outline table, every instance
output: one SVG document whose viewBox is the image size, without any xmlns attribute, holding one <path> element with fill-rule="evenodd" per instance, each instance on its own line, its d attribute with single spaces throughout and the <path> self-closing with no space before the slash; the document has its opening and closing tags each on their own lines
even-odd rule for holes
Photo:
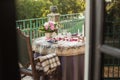
<svg viewBox="0 0 120 80">
<path fill-rule="evenodd" d="M 62 41 L 64 40 L 60 41 L 56 42 L 58 43 L 54 42 L 56 43 L 52 43 L 48 41 L 47 41 L 45 37 L 42 37 L 35 39 L 32 44 L 32 48 L 34 51 L 39 53 L 42 54 L 56 53 L 58 56 L 69 56 L 73 55 L 84 54 L 85 44 L 85 42 L 71 41 Z"/>
<path fill-rule="evenodd" d="M 62 65 L 61 65 L 57 71 L 57 80 L 84 80 L 84 54 L 78 54 L 80 55 L 68 56 L 61 56 L 59 57 Z"/>
<path fill-rule="evenodd" d="M 46 41 L 45 37 L 40 37 L 42 38 L 38 38 L 33 41 L 33 47 L 32 47 L 34 51 L 38 52 L 42 54 L 47 54 L 51 52 L 56 52 L 56 53 L 59 57 L 61 64 L 61 65 L 57 71 L 57 80 L 83 80 L 84 74 L 84 55 L 85 43 L 83 42 L 72 42 L 75 44 L 71 44 L 68 42 L 64 43 L 66 42 L 64 40 L 62 46 L 61 43 L 63 42 L 54 43 L 50 43 Z M 65 44 L 68 45 L 70 46 L 65 46 Z"/>
</svg>

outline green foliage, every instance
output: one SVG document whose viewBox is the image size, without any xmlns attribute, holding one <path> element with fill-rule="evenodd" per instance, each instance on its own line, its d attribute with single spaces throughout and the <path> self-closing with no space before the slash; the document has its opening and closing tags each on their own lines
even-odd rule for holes
<svg viewBox="0 0 120 80">
<path fill-rule="evenodd" d="M 106 16 L 105 14 L 106 22 L 106 29 L 107 27 L 106 31 L 107 29 L 109 34 L 110 32 L 110 37 L 115 36 L 113 37 L 117 36 L 116 37 L 120 35 L 115 33 L 118 32 L 120 32 L 120 13 L 119 15 L 120 9 L 120 0 L 116 0 L 110 3 L 107 3 L 106 6 Z M 113 35 L 113 33 L 114 33 L 114 34 Z"/>
<path fill-rule="evenodd" d="M 76 13 L 83 12 L 85 9 L 85 1 L 81 0 L 58 0 L 58 3 L 60 4 L 57 5 L 59 9 L 59 11 L 61 14 L 65 14 Z"/>
<path fill-rule="evenodd" d="M 107 17 L 106 18 L 110 20 L 116 20 L 120 18 L 120 13 L 119 15 L 120 9 L 120 1 L 118 0 L 114 0 L 118 2 L 113 2 L 106 4 L 106 15 Z"/>
<path fill-rule="evenodd" d="M 49 6 L 53 4 L 48 0 L 36 0 L 38 1 L 32 0 L 16 0 L 16 12 L 17 20 L 26 19 L 35 18 L 46 17 L 47 14 L 50 13 L 49 10 Z"/>
<path fill-rule="evenodd" d="M 85 1 L 83 0 L 16 0 L 16 5 L 15 3 L 16 7 L 16 14 L 17 20 L 21 20 L 25 19 L 36 18 L 46 17 L 48 13 L 49 14 L 50 12 L 50 6 L 55 5 L 58 7 L 58 12 L 61 14 L 65 14 L 76 13 L 83 12 L 85 9 Z"/>
</svg>

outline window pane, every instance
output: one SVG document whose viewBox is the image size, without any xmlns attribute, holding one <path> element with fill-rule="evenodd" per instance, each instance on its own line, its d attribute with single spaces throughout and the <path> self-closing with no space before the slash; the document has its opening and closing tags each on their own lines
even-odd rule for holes
<svg viewBox="0 0 120 80">
<path fill-rule="evenodd" d="M 119 14 L 120 10 L 120 0 L 106 0 L 105 5 L 105 22 L 104 31 L 105 29 L 104 34 L 104 43 L 111 46 L 118 48 L 120 48 L 120 12 Z"/>
</svg>

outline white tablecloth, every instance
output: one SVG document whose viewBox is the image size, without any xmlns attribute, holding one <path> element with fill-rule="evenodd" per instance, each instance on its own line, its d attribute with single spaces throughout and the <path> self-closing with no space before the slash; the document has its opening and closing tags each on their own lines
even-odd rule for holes
<svg viewBox="0 0 120 80">
<path fill-rule="evenodd" d="M 35 39 L 32 44 L 32 47 L 35 52 L 40 52 L 38 53 L 44 54 L 55 53 L 59 55 L 63 55 L 61 56 L 65 55 L 68 56 L 66 55 L 70 56 L 68 55 L 74 55 L 82 53 L 80 52 L 84 53 L 85 42 L 75 41 L 65 41 L 61 40 L 54 43 L 48 42 L 48 41 L 45 37 L 41 37 L 36 39 Z"/>
</svg>

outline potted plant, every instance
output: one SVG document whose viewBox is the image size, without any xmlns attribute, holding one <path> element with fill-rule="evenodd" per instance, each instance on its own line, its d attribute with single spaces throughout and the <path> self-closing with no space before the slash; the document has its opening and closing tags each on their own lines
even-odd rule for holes
<svg viewBox="0 0 120 80">
<path fill-rule="evenodd" d="M 44 25 L 39 28 L 39 31 L 44 32 L 46 37 L 49 38 L 53 37 L 52 36 L 53 31 L 54 32 L 58 33 L 57 32 L 59 25 L 57 22 L 51 21 L 47 21 L 49 22 L 45 22 Z"/>
</svg>

